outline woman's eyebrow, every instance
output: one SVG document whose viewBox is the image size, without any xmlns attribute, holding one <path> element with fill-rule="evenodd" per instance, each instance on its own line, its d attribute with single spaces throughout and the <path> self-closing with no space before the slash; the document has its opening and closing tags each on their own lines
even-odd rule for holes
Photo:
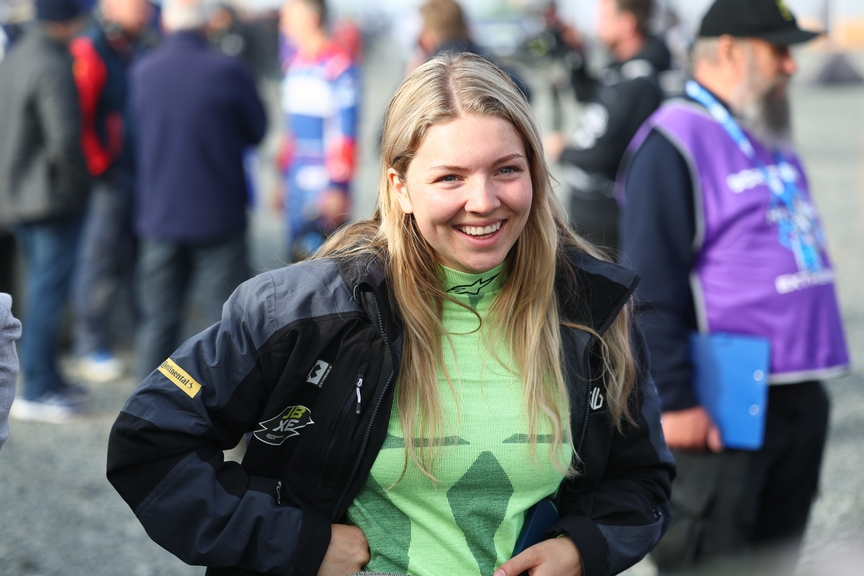
<svg viewBox="0 0 864 576">
<path fill-rule="evenodd" d="M 491 165 L 496 166 L 517 159 L 525 159 L 524 155 L 519 153 L 506 155 L 492 162 Z M 467 167 L 455 165 L 437 165 L 429 168 L 429 170 L 459 171 L 464 171 L 469 169 Z"/>
</svg>

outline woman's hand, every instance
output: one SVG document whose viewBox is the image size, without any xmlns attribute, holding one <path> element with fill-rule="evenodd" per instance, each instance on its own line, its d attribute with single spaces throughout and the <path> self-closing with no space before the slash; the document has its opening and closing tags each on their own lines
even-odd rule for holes
<svg viewBox="0 0 864 576">
<path fill-rule="evenodd" d="M 568 536 L 557 538 L 549 539 L 528 548 L 500 566 L 493 576 L 518 576 L 526 571 L 532 576 L 582 576 L 583 572 L 581 557 L 577 548 Z"/>
<path fill-rule="evenodd" d="M 331 527 L 331 537 L 329 546 L 318 572 L 318 576 L 347 576 L 355 572 L 360 572 L 365 565 L 370 561 L 370 554 L 367 540 L 361 529 L 355 526 L 350 526 L 334 523 Z"/>
</svg>

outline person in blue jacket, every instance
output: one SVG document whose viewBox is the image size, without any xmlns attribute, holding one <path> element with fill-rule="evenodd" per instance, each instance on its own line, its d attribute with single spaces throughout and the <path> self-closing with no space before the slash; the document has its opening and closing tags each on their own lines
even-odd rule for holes
<svg viewBox="0 0 864 576">
<path fill-rule="evenodd" d="M 288 0 L 283 4 L 279 26 L 294 52 L 283 64 L 285 71 L 281 93 L 285 132 L 280 161 L 285 174 L 284 181 L 283 208 L 286 218 L 288 256 L 292 260 L 300 260 L 309 256 L 322 245 L 326 238 L 347 221 L 352 203 L 352 183 L 357 169 L 359 117 L 361 91 L 359 66 L 350 52 L 331 38 L 328 32 L 328 8 L 325 0 Z"/>
<path fill-rule="evenodd" d="M 162 23 L 170 33 L 161 46 L 140 59 L 131 69 L 131 105 L 136 131 L 137 179 L 135 193 L 135 227 L 140 240 L 136 279 L 140 318 L 136 342 L 138 370 L 142 378 L 160 364 L 177 345 L 186 303 L 193 279 L 199 281 L 204 321 L 215 322 L 220 317 L 222 305 L 235 287 L 248 278 L 246 238 L 248 190 L 243 160 L 244 150 L 262 140 L 266 130 L 265 111 L 250 71 L 242 60 L 219 53 L 209 46 L 204 31 L 208 14 L 205 2 L 172 0 L 163 4 Z"/>
</svg>

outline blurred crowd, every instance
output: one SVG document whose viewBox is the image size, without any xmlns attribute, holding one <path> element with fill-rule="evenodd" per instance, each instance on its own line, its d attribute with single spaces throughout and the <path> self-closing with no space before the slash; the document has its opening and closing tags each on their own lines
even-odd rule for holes
<svg viewBox="0 0 864 576">
<path fill-rule="evenodd" d="M 133 320 L 139 327 L 136 347 L 139 377 L 152 370 L 155 359 L 173 350 L 190 282 L 208 271 L 225 267 L 200 263 L 197 250 L 174 263 L 152 259 L 152 240 L 199 245 L 239 233 L 234 275 L 230 278 L 211 278 L 203 284 L 223 286 L 222 292 L 204 298 L 211 319 L 217 319 L 221 300 L 245 276 L 245 207 L 255 204 L 255 150 L 269 125 L 283 133 L 276 163 L 284 178 L 282 191 L 268 204 L 285 215 L 285 261 L 299 260 L 314 252 L 329 234 L 348 219 L 352 203 L 351 183 L 356 173 L 364 31 L 354 22 L 334 18 L 324 1 L 286 2 L 281 9 L 254 13 L 229 3 L 169 2 L 156 4 L 146 0 L 44 0 L 10 3 L 0 15 L 5 101 L 21 107 L 10 111 L 3 151 L 9 178 L 0 223 L 0 290 L 22 296 L 31 323 L 42 328 L 21 343 L 34 365 L 25 360 L 25 399 L 48 405 L 58 418 L 73 415 L 84 390 L 67 382 L 56 366 L 56 346 L 67 301 L 72 304 L 71 344 L 83 380 L 112 380 L 124 370 L 114 350 L 111 317 L 124 290 L 135 294 Z M 596 100 L 602 101 L 610 86 L 625 96 L 611 112 L 615 126 L 589 146 L 566 146 L 559 132 L 548 137 L 549 158 L 565 164 L 574 214 L 584 215 L 580 223 L 588 237 L 614 248 L 614 202 L 609 191 L 624 149 L 634 130 L 660 102 L 657 78 L 673 62 L 665 43 L 648 32 L 650 9 L 641 11 L 628 39 L 621 39 L 602 14 L 596 35 L 618 62 L 597 79 L 586 71 L 586 43 L 574 27 L 562 22 L 552 2 L 535 16 L 535 32 L 517 47 L 521 56 L 564 63 L 567 74 L 550 75 L 550 89 L 557 95 L 568 84 L 587 106 L 576 139 L 586 140 L 599 130 Z M 413 51 L 405 55 L 406 71 L 444 51 L 467 51 L 495 57 L 495 50 L 474 40 L 466 12 L 453 0 L 429 0 L 418 8 Z M 265 118 L 258 92 L 262 80 L 281 80 L 281 118 Z M 239 78 L 211 78 L 190 61 L 192 45 L 214 69 L 233 69 Z M 24 69 L 36 62 L 58 72 L 54 81 L 26 85 Z M 518 58 L 498 62 L 530 101 L 532 88 L 519 73 Z M 234 124 L 213 102 L 228 105 L 241 107 Z M 29 111 L 36 97 L 47 107 Z M 57 172 L 50 183 L 42 179 L 46 170 Z M 176 4 L 179 22 L 172 25 L 171 14 Z M 177 37 L 186 37 L 188 46 L 175 46 Z M 24 205 L 15 199 L 32 195 Z M 20 252 L 27 264 L 15 263 Z"/>
<path fill-rule="evenodd" d="M 131 369 L 141 381 L 177 349 L 193 285 L 201 286 L 201 307 L 208 323 L 218 322 L 224 301 L 249 276 L 248 212 L 262 194 L 255 185 L 256 150 L 270 127 L 278 126 L 280 191 L 267 205 L 284 217 L 283 258 L 289 262 L 308 258 L 351 216 L 361 143 L 359 129 L 366 30 L 332 13 L 324 0 L 287 0 L 279 10 L 253 14 L 230 3 L 213 4 L 200 0 L 96 0 L 37 0 L 4 8 L 0 46 L 0 290 L 12 295 L 25 329 L 19 348 L 22 379 L 11 417 L 57 423 L 72 421 L 86 412 L 86 382 L 111 381 Z M 475 35 L 463 7 L 453 0 L 427 0 L 417 9 L 417 33 L 405 58 L 407 73 L 441 52 L 473 52 L 497 61 L 530 103 L 541 92 L 552 95 L 554 127 L 544 138 L 546 160 L 559 166 L 573 228 L 615 260 L 621 253 L 645 280 L 640 290 L 662 400 L 667 441 L 678 452 L 680 478 L 692 488 L 672 506 L 699 516 L 704 534 L 726 533 L 737 520 L 697 509 L 722 468 L 740 493 L 763 494 L 752 485 L 778 485 L 773 472 L 737 457 L 705 463 L 704 454 L 723 452 L 718 429 L 692 390 L 693 366 L 685 350 L 688 333 L 751 332 L 755 321 L 783 357 L 771 359 L 784 387 L 772 387 L 769 430 L 780 435 L 773 453 L 757 452 L 786 474 L 783 491 L 762 502 L 766 519 L 751 518 L 755 542 L 799 543 L 817 483 L 828 409 L 819 381 L 848 364 L 823 236 L 800 166 L 789 146 L 785 85 L 796 69 L 788 48 L 813 36 L 794 36 L 795 19 L 781 1 L 717 0 L 698 31 L 687 31 L 668 9 L 659 23 L 651 0 L 598 0 L 596 29 L 582 30 L 561 18 L 554 1 L 545 4 L 532 15 L 538 24 L 513 54 L 497 53 Z M 694 528 L 675 524 L 656 558 L 667 562 L 668 574 L 722 548 L 735 549 L 752 537 L 693 549 Z M 761 185 L 772 190 L 768 220 L 781 234 L 740 225 L 741 214 L 758 212 L 743 193 Z M 126 291 L 132 295 L 133 366 L 124 366 L 113 316 Z M 761 250 L 770 261 L 783 262 L 758 289 L 741 282 L 751 256 Z M 280 116 L 270 117 L 259 93 L 262 80 L 280 81 Z M 75 367 L 74 381 L 59 367 L 61 333 L 68 330 Z M 737 156 L 718 169 L 706 149 L 728 138 Z M 795 293 L 801 317 L 778 319 L 777 296 Z M 560 120 L 571 96 L 580 103 L 580 115 L 571 130 Z M 704 200 L 700 195 L 729 185 L 735 200 Z M 544 86 L 529 82 L 525 64 L 546 69 Z M 802 404 L 812 407 L 811 417 L 791 440 Z M 802 453 L 810 474 L 791 488 Z M 820 350 L 811 362 L 796 355 L 804 348 Z M 688 102 L 672 110 L 663 105 L 674 98 Z M 759 238 L 742 250 L 740 237 Z M 752 15 L 741 22 L 725 10 Z M 718 502 L 736 497 L 718 489 Z M 784 521 L 783 507 L 798 512 Z M 735 116 L 753 142 L 732 122 Z M 723 234 L 738 225 L 736 238 Z"/>
</svg>

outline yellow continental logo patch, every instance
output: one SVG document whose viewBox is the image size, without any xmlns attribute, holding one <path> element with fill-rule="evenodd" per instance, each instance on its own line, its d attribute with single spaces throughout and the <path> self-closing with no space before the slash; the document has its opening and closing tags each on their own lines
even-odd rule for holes
<svg viewBox="0 0 864 576">
<path fill-rule="evenodd" d="M 159 366 L 158 370 L 174 383 L 191 398 L 194 398 L 200 390 L 201 386 L 198 382 L 169 358 Z"/>
</svg>

